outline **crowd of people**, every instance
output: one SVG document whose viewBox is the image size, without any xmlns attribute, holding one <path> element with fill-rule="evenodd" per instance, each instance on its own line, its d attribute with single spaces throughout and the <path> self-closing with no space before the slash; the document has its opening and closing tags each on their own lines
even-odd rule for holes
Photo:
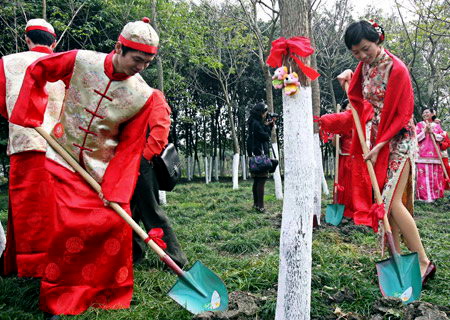
<svg viewBox="0 0 450 320">
<path fill-rule="evenodd" d="M 91 307 L 107 309 L 128 308 L 133 294 L 133 263 L 138 263 L 143 257 L 143 244 L 133 236 L 131 228 L 108 206 L 109 201 L 119 203 L 137 222 L 142 220 L 148 232 L 155 227 L 163 228 L 168 253 L 181 268 L 187 260 L 164 212 L 159 206 L 158 184 L 150 162 L 154 155 L 160 154 L 168 142 L 171 110 L 161 92 L 149 86 L 139 75 L 157 55 L 159 37 L 146 19 L 125 24 L 114 48 L 109 54 L 83 50 L 74 50 L 53 55 L 56 35 L 52 26 L 43 19 L 32 19 L 27 22 L 25 36 L 29 51 L 5 56 L 0 60 L 0 113 L 10 121 L 8 151 L 10 159 L 9 204 L 6 248 L 0 265 L 2 275 L 16 274 L 21 277 L 41 278 L 39 306 L 51 320 L 62 314 L 79 314 Z M 423 121 L 415 125 L 413 120 L 414 96 L 408 69 L 402 61 L 383 47 L 384 29 L 364 20 L 350 25 L 345 32 L 345 44 L 359 63 L 355 71 L 346 70 L 337 77 L 343 88 L 349 84 L 347 109 L 343 113 L 323 116 L 319 121 L 322 129 L 342 135 L 341 158 L 339 171 L 344 188 L 338 198 L 346 207 L 345 215 L 358 223 L 378 228 L 378 220 L 372 217 L 372 188 L 364 170 L 364 161 L 372 161 L 398 249 L 402 235 L 409 250 L 418 253 L 423 284 L 436 272 L 436 267 L 426 254 L 413 215 L 413 199 L 429 202 L 444 196 L 444 188 L 449 187 L 443 170 L 449 170 L 446 150 L 450 143 L 448 135 L 441 127 L 434 111 L 428 108 L 423 111 Z M 273 119 L 267 119 L 267 108 L 262 102 L 252 108 L 248 122 L 249 129 L 248 156 L 268 155 Z M 100 194 L 88 186 L 80 175 L 32 128 L 42 126 L 101 186 Z M 270 169 L 253 174 L 253 207 L 260 212 L 264 211 L 264 187 Z M 371 152 L 363 154 L 354 132 L 350 105 L 356 109 L 366 127 L 366 140 Z"/>
</svg>

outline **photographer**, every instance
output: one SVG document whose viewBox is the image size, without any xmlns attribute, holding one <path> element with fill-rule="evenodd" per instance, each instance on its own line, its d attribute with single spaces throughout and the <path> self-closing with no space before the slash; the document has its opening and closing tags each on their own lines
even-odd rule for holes
<svg viewBox="0 0 450 320">
<path fill-rule="evenodd" d="M 256 104 L 251 110 L 249 118 L 247 122 L 248 126 L 247 151 L 249 157 L 261 155 L 263 154 L 268 155 L 269 153 L 269 146 L 271 134 L 275 119 L 277 115 L 268 113 L 266 105 L 262 102 Z M 265 212 L 264 203 L 264 186 L 268 176 L 268 171 L 257 173 L 250 173 L 254 180 L 252 191 L 253 191 L 253 208 L 260 212 Z"/>
</svg>

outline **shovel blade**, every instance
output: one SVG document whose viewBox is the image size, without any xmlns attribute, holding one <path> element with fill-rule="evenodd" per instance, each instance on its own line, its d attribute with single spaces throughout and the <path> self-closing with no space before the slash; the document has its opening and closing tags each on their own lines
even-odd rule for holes
<svg viewBox="0 0 450 320">
<path fill-rule="evenodd" d="M 192 313 L 196 314 L 208 311 L 223 311 L 228 309 L 228 292 L 223 282 L 218 276 L 199 261 L 198 261 L 182 276 L 180 276 L 175 284 L 167 294 L 183 307 Z"/>
<path fill-rule="evenodd" d="M 343 216 L 345 206 L 341 204 L 329 204 L 326 209 L 326 213 L 325 220 L 326 222 L 335 226 L 337 226 L 341 223 Z"/>
<path fill-rule="evenodd" d="M 405 255 L 398 255 L 395 260 L 394 257 L 376 263 L 376 265 L 380 289 L 384 297 L 385 296 L 400 298 L 404 304 L 409 303 L 419 299 L 421 293 L 422 285 L 419 261 L 417 252 Z"/>
</svg>

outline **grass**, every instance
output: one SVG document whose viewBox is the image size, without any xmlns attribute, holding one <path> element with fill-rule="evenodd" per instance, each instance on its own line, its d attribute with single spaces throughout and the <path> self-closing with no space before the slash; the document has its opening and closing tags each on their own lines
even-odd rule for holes
<svg viewBox="0 0 450 320">
<path fill-rule="evenodd" d="M 241 181 L 239 190 L 233 190 L 231 181 L 213 182 L 206 186 L 202 181 L 180 183 L 173 192 L 167 194 L 169 204 L 165 207 L 184 250 L 192 264 L 198 259 L 219 275 L 226 284 L 229 292 L 240 290 L 267 297 L 260 308 L 258 319 L 273 319 L 276 305 L 276 286 L 278 274 L 278 255 L 280 216 L 282 209 L 282 202 L 275 199 L 273 181 L 268 181 L 266 189 L 266 213 L 258 213 L 251 209 L 251 181 Z M 355 313 L 364 318 L 369 317 L 374 301 L 380 297 L 374 263 L 381 258 L 376 235 L 366 227 L 356 226 L 350 223 L 337 227 L 329 226 L 322 222 L 322 226 L 314 230 L 313 239 L 312 301 L 311 319 L 337 319 L 333 312 L 338 307 L 345 313 Z M 166 293 L 175 282 L 177 277 L 162 270 L 162 263 L 149 251 L 144 262 L 135 268 L 135 289 L 131 309 L 110 311 L 91 309 L 82 315 L 61 317 L 76 320 L 109 319 L 184 320 L 193 318 L 190 314 L 170 299 Z M 450 205 L 448 201 L 443 199 L 433 204 L 416 204 L 416 219 L 426 248 L 432 259 L 438 262 L 438 275 L 422 293 L 422 300 L 443 306 L 450 306 L 450 268 L 448 264 L 450 260 L 449 219 Z M 9 277 L 0 279 L 0 320 L 19 319 L 44 319 L 38 308 L 39 285 L 37 280 Z M 7 196 L 0 195 L 0 219 L 5 226 L 7 213 Z M 322 206 L 324 211 L 329 199 L 324 199 Z"/>
</svg>

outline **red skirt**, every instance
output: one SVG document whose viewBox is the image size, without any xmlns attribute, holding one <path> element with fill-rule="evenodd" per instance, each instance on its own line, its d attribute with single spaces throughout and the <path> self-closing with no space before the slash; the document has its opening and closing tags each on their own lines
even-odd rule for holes
<svg viewBox="0 0 450 320">
<path fill-rule="evenodd" d="M 338 190 L 338 203 L 345 205 L 344 216 L 352 218 L 354 212 L 352 203 L 352 194 L 351 190 L 352 186 L 351 179 L 352 176 L 351 171 L 351 157 L 349 154 L 348 156 L 340 155 L 339 158 L 339 170 L 338 175 L 339 173 L 338 180 L 339 184 L 345 189 L 340 192 Z"/>
<path fill-rule="evenodd" d="M 52 189 L 49 185 L 49 174 L 45 167 L 45 153 L 31 151 L 10 155 L 10 163 L 9 202 L 7 232 L 7 241 L 3 264 L 3 274 L 7 275 L 16 273 L 21 277 L 41 277 L 46 264 L 47 252 L 50 244 L 50 238 L 55 224 L 53 211 L 53 206 L 50 201 Z"/>
<path fill-rule="evenodd" d="M 133 290 L 132 245 L 132 230 L 122 218 L 111 209 L 104 206 L 98 195 L 83 179 L 79 174 L 72 172 L 50 160 L 47 160 L 47 167 L 51 175 L 54 192 L 54 203 L 57 222 L 52 238 L 48 256 L 48 262 L 41 282 L 40 299 L 40 308 L 44 311 L 54 314 L 66 314 L 73 315 L 82 313 L 90 307 L 109 309 L 129 308 Z M 130 214 L 129 203 L 121 206 Z"/>
</svg>

